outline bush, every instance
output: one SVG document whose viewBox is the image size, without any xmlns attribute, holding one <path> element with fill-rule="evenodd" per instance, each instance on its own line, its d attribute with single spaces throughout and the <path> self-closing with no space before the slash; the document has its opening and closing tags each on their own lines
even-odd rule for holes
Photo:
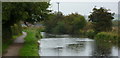
<svg viewBox="0 0 120 58">
<path fill-rule="evenodd" d="M 97 40 L 102 40 L 106 42 L 111 42 L 115 44 L 117 44 L 117 43 L 119 39 L 119 38 L 118 34 L 115 34 L 111 32 L 101 32 L 99 33 L 95 36 L 96 41 Z"/>
<path fill-rule="evenodd" d="M 83 30 L 81 30 L 79 31 L 80 37 L 87 37 L 86 34 L 87 33 Z"/>
<path fill-rule="evenodd" d="M 80 29 L 84 28 L 86 24 L 86 20 L 85 20 L 84 16 L 81 15 L 76 13 L 72 13 L 72 14 L 66 16 L 62 15 L 59 15 L 59 16 L 55 14 L 51 14 L 48 18 L 48 20 L 46 20 L 44 25 L 46 26 L 46 30 L 44 30 L 48 32 L 46 33 L 60 34 L 67 34 L 74 35 L 78 35 L 79 31 L 79 29 Z"/>
<path fill-rule="evenodd" d="M 94 30 L 88 30 L 86 33 L 87 37 L 92 38 L 94 38 L 95 34 Z"/>
<path fill-rule="evenodd" d="M 66 24 L 63 22 L 58 22 L 57 26 L 54 27 L 56 28 L 52 28 L 53 33 L 56 34 L 65 34 L 66 33 L 66 29 L 64 25 Z"/>
<path fill-rule="evenodd" d="M 92 29 L 86 31 L 84 30 L 80 30 L 79 35 L 80 33 L 81 38 L 82 37 L 94 38 L 95 34 L 94 30 L 90 30 Z"/>
<path fill-rule="evenodd" d="M 12 35 L 18 35 L 22 34 L 22 28 L 20 24 L 18 23 L 19 24 L 14 24 L 12 27 L 11 25 Z"/>
</svg>

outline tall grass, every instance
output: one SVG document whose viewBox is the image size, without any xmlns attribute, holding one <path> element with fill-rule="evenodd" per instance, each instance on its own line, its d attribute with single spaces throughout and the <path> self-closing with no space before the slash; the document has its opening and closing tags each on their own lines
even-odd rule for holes
<svg viewBox="0 0 120 58">
<path fill-rule="evenodd" d="M 23 31 L 27 32 L 27 36 L 25 38 L 25 42 L 23 48 L 21 48 L 20 52 L 20 56 L 39 56 L 38 52 L 39 50 L 38 46 L 39 46 L 37 41 L 39 40 L 41 36 L 39 30 L 34 28 L 29 28 Z M 40 37 L 38 37 L 39 34 Z"/>
</svg>

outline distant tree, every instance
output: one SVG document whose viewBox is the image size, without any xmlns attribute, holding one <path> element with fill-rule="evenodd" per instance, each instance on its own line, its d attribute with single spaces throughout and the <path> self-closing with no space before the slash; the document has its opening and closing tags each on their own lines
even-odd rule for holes
<svg viewBox="0 0 120 58">
<path fill-rule="evenodd" d="M 84 28 L 86 24 L 86 20 L 85 20 L 84 16 L 81 15 L 77 13 L 73 13 L 71 14 L 65 17 L 67 18 L 65 20 L 67 21 L 65 23 L 67 24 L 65 24 L 68 29 L 67 28 L 68 32 L 68 33 L 75 34 L 77 34 L 78 33 L 80 29 Z"/>
<path fill-rule="evenodd" d="M 93 27 L 96 32 L 107 31 L 111 31 L 112 29 L 112 20 L 114 19 L 113 15 L 114 17 L 114 13 L 109 12 L 109 9 L 106 9 L 102 7 L 98 9 L 95 7 L 94 9 L 93 7 L 93 12 L 89 15 L 89 19 L 90 17 L 89 21 L 92 21 L 94 26 Z"/>
<path fill-rule="evenodd" d="M 58 22 L 56 26 L 54 27 L 56 28 L 52 28 L 53 33 L 56 34 L 66 34 L 66 27 L 64 22 Z"/>
<path fill-rule="evenodd" d="M 57 24 L 58 26 L 58 22 L 62 22 L 60 21 L 64 20 L 64 16 L 61 11 L 60 13 L 59 11 L 59 15 L 58 16 L 58 12 L 53 12 L 55 13 L 51 13 L 48 15 L 48 19 L 46 20 L 44 20 L 44 24 L 46 27 L 45 26 L 46 32 L 52 33 L 55 27 L 58 29 L 56 26 Z"/>
<path fill-rule="evenodd" d="M 73 13 L 69 15 L 66 16 L 61 13 L 63 12 L 58 12 L 60 13 L 56 12 L 54 13 L 53 13 L 49 15 L 49 19 L 44 22 L 46 24 L 44 24 L 46 28 L 46 31 L 50 33 L 61 34 L 78 34 L 80 29 L 81 29 L 86 25 L 86 21 L 84 17 L 84 16 L 81 15 L 76 13 L 73 14 Z"/>
</svg>

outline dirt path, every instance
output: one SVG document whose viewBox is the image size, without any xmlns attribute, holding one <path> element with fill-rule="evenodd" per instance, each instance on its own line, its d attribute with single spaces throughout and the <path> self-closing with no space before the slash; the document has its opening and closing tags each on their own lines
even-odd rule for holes
<svg viewBox="0 0 120 58">
<path fill-rule="evenodd" d="M 23 32 L 23 35 L 22 35 L 17 38 L 16 39 L 12 45 L 11 44 L 7 50 L 7 54 L 6 52 L 3 56 L 19 56 L 19 51 L 22 47 L 24 42 L 24 38 L 26 37 L 27 33 L 25 32 Z"/>
</svg>

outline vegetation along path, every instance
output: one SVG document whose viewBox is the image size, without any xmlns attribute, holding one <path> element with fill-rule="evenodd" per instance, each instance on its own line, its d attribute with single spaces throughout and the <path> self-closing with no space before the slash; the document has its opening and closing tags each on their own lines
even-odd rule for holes
<svg viewBox="0 0 120 58">
<path fill-rule="evenodd" d="M 22 48 L 24 41 L 25 36 L 26 38 L 27 33 L 25 32 L 23 32 L 23 35 L 22 35 L 17 38 L 16 39 L 12 45 L 11 44 L 7 50 L 7 54 L 6 52 L 3 56 L 19 56 L 19 52 L 20 48 Z"/>
</svg>

